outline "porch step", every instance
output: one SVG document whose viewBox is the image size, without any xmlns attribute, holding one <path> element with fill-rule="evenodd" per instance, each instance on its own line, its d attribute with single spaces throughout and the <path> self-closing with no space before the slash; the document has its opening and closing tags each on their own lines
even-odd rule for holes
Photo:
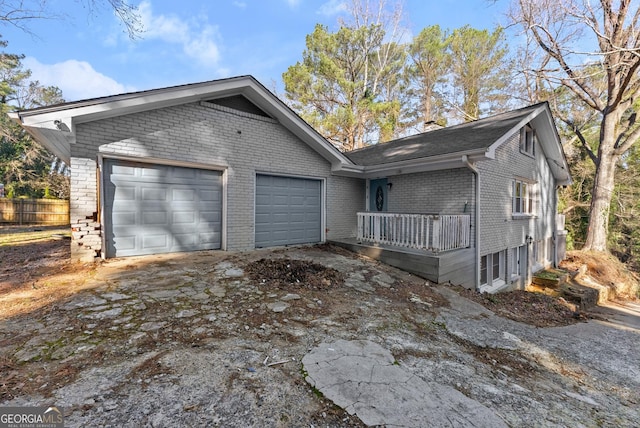
<svg viewBox="0 0 640 428">
<path fill-rule="evenodd" d="M 579 272 L 571 273 L 561 269 L 548 269 L 533 274 L 531 284 L 529 288 L 548 294 L 563 298 L 574 305 L 581 310 L 587 310 L 596 306 L 602 301 L 603 297 L 606 301 L 606 296 L 602 296 L 602 292 L 596 287 L 579 283 L 575 279 L 579 276 Z"/>
<path fill-rule="evenodd" d="M 541 287 L 558 289 L 559 288 L 566 283 L 569 278 L 569 273 L 567 272 L 555 269 L 547 269 L 533 274 L 532 279 L 532 283 Z"/>
</svg>

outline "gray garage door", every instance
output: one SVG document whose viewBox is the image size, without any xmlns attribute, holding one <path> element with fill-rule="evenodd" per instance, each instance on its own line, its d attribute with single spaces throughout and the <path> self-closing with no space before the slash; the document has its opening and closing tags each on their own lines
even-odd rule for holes
<svg viewBox="0 0 640 428">
<path fill-rule="evenodd" d="M 255 247 L 263 247 L 298 244 L 319 242 L 321 238 L 321 180 L 263 175 L 257 175 L 256 180 L 255 235 Z"/>
<path fill-rule="evenodd" d="M 106 243 L 106 257 L 127 256 L 210 249 L 219 249 L 221 244 L 222 192 L 221 172 L 215 171 L 114 160 L 106 160 L 104 166 L 105 199 L 104 203 Z"/>
</svg>

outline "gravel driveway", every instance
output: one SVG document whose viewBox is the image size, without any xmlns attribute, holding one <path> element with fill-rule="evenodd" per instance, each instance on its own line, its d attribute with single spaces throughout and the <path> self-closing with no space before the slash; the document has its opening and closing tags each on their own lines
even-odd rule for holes
<svg viewBox="0 0 640 428">
<path fill-rule="evenodd" d="M 390 351 L 399 366 L 426 382 L 453 388 L 493 412 L 509 426 L 640 426 L 640 332 L 593 320 L 563 327 L 539 328 L 498 317 L 481 306 L 459 296 L 452 287 L 435 287 L 412 275 L 331 247 L 305 247 L 240 253 L 209 252 L 117 259 L 102 263 L 91 276 L 82 278 L 83 290 L 32 313 L 8 319 L 0 316 L 0 405 L 56 405 L 64 408 L 66 426 L 174 426 L 277 427 L 364 426 L 358 417 L 339 408 L 306 383 L 302 359 L 319 344 L 343 340 L 369 340 Z M 247 273 L 248 264 L 265 259 L 301 260 L 338 271 L 341 280 L 318 282 L 312 287 L 304 283 L 277 284 L 251 279 Z"/>
</svg>

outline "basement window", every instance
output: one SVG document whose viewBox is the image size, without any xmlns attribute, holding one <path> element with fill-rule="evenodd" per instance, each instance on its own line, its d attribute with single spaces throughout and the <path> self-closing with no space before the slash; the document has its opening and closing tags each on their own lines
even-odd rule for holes
<svg viewBox="0 0 640 428">
<path fill-rule="evenodd" d="M 485 255 L 481 257 L 480 266 L 480 285 L 485 286 L 489 285 L 494 287 L 505 284 L 504 278 L 505 276 L 505 251 L 501 251 Z"/>
</svg>

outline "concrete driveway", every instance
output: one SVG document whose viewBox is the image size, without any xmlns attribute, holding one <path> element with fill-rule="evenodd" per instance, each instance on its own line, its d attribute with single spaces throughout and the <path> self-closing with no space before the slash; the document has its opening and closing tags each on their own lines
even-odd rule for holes
<svg viewBox="0 0 640 428">
<path fill-rule="evenodd" d="M 538 328 L 501 318 L 459 295 L 451 288 L 433 286 L 405 272 L 328 247 L 308 247 L 243 253 L 205 252 L 112 260 L 100 265 L 93 277 L 83 278 L 86 290 L 37 312 L 0 322 L 0 359 L 3 369 L 0 405 L 56 405 L 64 408 L 67 426 L 372 426 L 640 426 L 640 331 L 597 320 L 564 327 Z M 305 260 L 342 272 L 345 282 L 324 289 L 308 288 L 303 283 L 270 288 L 247 277 L 246 266 L 263 258 Z"/>
</svg>

